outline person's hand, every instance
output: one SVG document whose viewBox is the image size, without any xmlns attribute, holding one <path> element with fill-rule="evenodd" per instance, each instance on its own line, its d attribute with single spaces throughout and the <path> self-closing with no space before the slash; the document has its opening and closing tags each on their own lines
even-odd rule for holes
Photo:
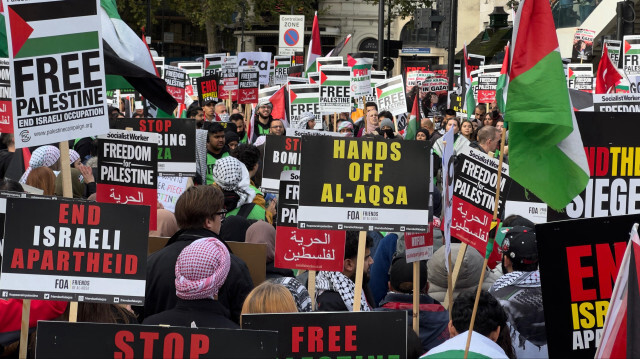
<svg viewBox="0 0 640 359">
<path fill-rule="evenodd" d="M 274 198 L 270 203 L 267 209 L 266 210 L 271 213 L 271 214 L 275 216 L 277 212 L 277 200 Z"/>
<path fill-rule="evenodd" d="M 75 167 L 82 173 L 84 183 L 86 184 L 90 183 L 95 182 L 95 179 L 93 175 L 92 168 L 88 166 L 80 164 Z"/>
</svg>

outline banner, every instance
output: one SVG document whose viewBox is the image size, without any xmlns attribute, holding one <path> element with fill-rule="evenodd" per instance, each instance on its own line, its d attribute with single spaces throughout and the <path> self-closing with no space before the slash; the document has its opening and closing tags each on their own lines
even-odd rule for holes
<svg viewBox="0 0 640 359">
<path fill-rule="evenodd" d="M 254 358 L 259 359 L 272 359 L 277 357 L 278 333 L 271 331 L 195 328 L 190 328 L 174 326 L 170 327 L 132 324 L 77 323 L 53 321 L 39 321 L 38 326 L 35 352 L 37 357 L 52 357 L 74 359 L 84 359 L 90 357 L 105 357 L 134 359 L 151 358 L 191 358 L 236 359 Z"/>
<path fill-rule="evenodd" d="M 603 218 L 565 221 L 536 225 L 538 252 L 545 255 L 539 255 L 539 266 L 549 358 L 593 358 L 601 336 L 605 317 L 617 273 L 629 239 L 629 233 L 633 224 L 640 222 L 640 215 L 628 215 Z"/>
<path fill-rule="evenodd" d="M 398 116 L 407 112 L 407 106 L 402 77 L 403 76 L 399 75 L 392 78 L 378 82 L 375 87 L 378 106 L 378 112 L 386 111 L 384 110 L 391 112 L 394 116 Z"/>
<path fill-rule="evenodd" d="M 204 65 L 204 76 L 210 76 L 215 75 L 219 73 L 222 67 L 222 63 L 225 57 L 226 57 L 226 53 L 220 53 L 216 54 L 206 54 L 204 57 L 205 62 Z"/>
<path fill-rule="evenodd" d="M 444 77 L 436 76 L 431 76 L 426 78 L 419 84 L 421 92 L 433 92 L 439 95 L 446 94 L 448 89 L 448 79 Z"/>
<path fill-rule="evenodd" d="M 164 71 L 165 61 L 165 57 L 153 57 L 154 64 L 157 73 L 160 78 L 164 79 Z"/>
<path fill-rule="evenodd" d="M 492 103 L 496 101 L 496 92 L 498 80 L 500 73 L 490 73 L 484 72 L 478 76 L 478 103 Z"/>
<path fill-rule="evenodd" d="M 237 58 L 238 56 L 238 66 L 255 66 L 259 72 L 259 84 L 265 86 L 269 85 L 269 72 L 271 61 L 271 52 L 239 52 Z"/>
<path fill-rule="evenodd" d="M 615 66 L 619 68 L 620 51 L 621 45 L 621 41 L 617 40 L 605 40 L 605 41 L 610 59 L 614 65 Z"/>
<path fill-rule="evenodd" d="M 169 176 L 188 177 L 195 176 L 196 172 L 195 155 L 195 119 L 191 118 L 163 118 L 153 119 L 151 118 L 121 119 L 120 118 L 113 122 L 112 128 L 124 130 L 130 128 L 136 131 L 157 133 L 158 143 L 157 153 L 158 167 L 158 175 L 163 176 Z"/>
<path fill-rule="evenodd" d="M 218 102 L 221 97 L 219 96 L 220 80 L 219 75 L 206 75 L 197 79 L 198 97 L 200 106 L 203 106 L 206 101 L 211 101 Z"/>
<path fill-rule="evenodd" d="M 272 330 L 278 332 L 278 357 L 295 359 L 310 358 L 338 359 L 382 358 L 393 359 L 406 359 L 407 323 L 407 316 L 406 311 L 395 311 L 306 313 L 246 314 L 242 316 L 242 328 L 256 330 Z"/>
<path fill-rule="evenodd" d="M 225 56 L 223 60 L 222 67 L 220 72 L 221 78 L 220 95 L 219 93 L 220 98 L 225 99 L 229 99 L 230 95 L 232 101 L 237 101 L 238 91 L 238 71 L 237 56 Z"/>
<path fill-rule="evenodd" d="M 263 191 L 273 193 L 278 193 L 279 189 L 279 182 L 280 176 L 283 171 L 294 171 L 300 169 L 301 159 L 300 148 L 301 150 L 301 138 L 297 137 L 279 136 L 266 136 L 266 140 L 264 148 L 262 183 L 261 187 Z"/>
<path fill-rule="evenodd" d="M 118 130 L 111 130 L 108 134 L 98 136 L 98 167 L 100 171 L 96 179 L 97 187 L 96 198 L 98 202 L 111 203 L 144 205 L 150 207 L 144 209 L 150 213 L 149 230 L 156 230 L 157 204 L 157 174 L 158 162 L 157 157 L 158 135 L 154 133 Z"/>
<path fill-rule="evenodd" d="M 432 222 L 429 225 L 429 232 L 425 233 L 405 232 L 404 237 L 406 250 L 405 251 L 406 259 L 407 263 L 410 263 L 423 260 L 427 260 L 431 258 L 433 254 L 433 232 L 434 228 Z"/>
<path fill-rule="evenodd" d="M 351 112 L 351 96 L 350 92 L 351 80 L 351 72 L 349 67 L 333 66 L 325 65 L 320 71 L 320 82 L 319 109 L 321 113 L 326 113 Z"/>
<path fill-rule="evenodd" d="M 196 96 L 198 95 L 197 90 L 197 78 L 204 76 L 203 63 L 201 62 L 189 61 L 191 62 L 177 62 L 175 67 L 182 69 L 186 72 L 187 78 L 187 84 L 184 86 L 186 87 L 189 83 L 194 91 L 194 95 Z"/>
<path fill-rule="evenodd" d="M 626 75 L 629 76 L 640 75 L 640 35 L 625 35 L 622 48 L 623 54 L 623 69 Z"/>
<path fill-rule="evenodd" d="M 185 70 L 174 66 L 165 65 L 165 79 L 167 92 L 172 95 L 172 96 L 178 103 L 183 104 L 185 99 L 185 89 L 187 77 Z"/>
<path fill-rule="evenodd" d="M 149 215 L 147 208 L 82 201 L 21 198 L 7 198 L 3 257 L 0 284 L 1 298 L 35 299 L 142 305 L 144 301 L 146 270 L 147 244 Z"/>
<path fill-rule="evenodd" d="M 307 77 L 309 80 L 309 84 L 314 84 L 319 85 L 320 81 L 320 73 L 318 72 L 309 72 L 307 73 Z"/>
<path fill-rule="evenodd" d="M 613 94 L 593 94 L 594 108 L 594 112 L 640 112 L 640 93 L 617 93 Z"/>
<path fill-rule="evenodd" d="M 377 98 L 375 88 L 378 83 L 386 79 L 386 75 L 387 75 L 386 71 L 371 71 L 371 81 L 372 91 L 368 95 L 361 97 L 354 97 L 357 104 L 358 108 L 364 110 L 364 106 L 366 102 L 372 102 L 377 104 Z M 363 101 L 364 98 L 364 103 Z"/>
<path fill-rule="evenodd" d="M 273 85 L 282 85 L 287 83 L 287 78 L 289 73 L 289 69 L 291 66 L 291 56 L 274 56 L 274 80 Z"/>
<path fill-rule="evenodd" d="M 330 66 L 341 67 L 344 65 L 342 56 L 337 56 L 335 57 L 320 57 L 316 58 L 316 71 L 318 71 L 319 72 L 322 66 Z"/>
<path fill-rule="evenodd" d="M 13 129 L 11 97 L 10 68 L 10 61 L 6 58 L 0 58 L 0 133 L 13 133 L 14 127 Z"/>
<path fill-rule="evenodd" d="M 455 174 L 451 235 L 475 248 L 481 253 L 485 253 L 487 243 L 494 210 L 497 181 L 498 160 L 490 157 L 478 150 L 466 146 L 457 155 Z M 503 163 L 500 185 L 500 191 L 498 218 L 503 218 L 504 205 L 510 185 L 509 170 L 508 165 Z"/>
<path fill-rule="evenodd" d="M 425 232 L 428 227 L 428 209 L 429 155 L 424 143 L 420 141 L 391 141 L 383 139 L 343 138 L 316 136 L 304 136 L 302 140 L 302 163 L 307 165 L 301 167 L 301 192 L 298 217 L 298 227 L 304 229 L 321 229 Z"/>
<path fill-rule="evenodd" d="M 25 0 L 6 3 L 6 31 L 11 69 L 2 79 L 10 79 L 11 96 L 0 96 L 12 99 L 13 130 L 16 148 L 30 147 L 97 135 L 108 131 L 108 117 L 106 109 L 106 95 L 103 53 L 98 0 L 74 1 L 73 12 L 69 12 L 69 3 L 60 1 Z"/>
<path fill-rule="evenodd" d="M 187 187 L 188 181 L 188 177 L 163 177 L 159 176 L 157 180 L 158 183 L 157 190 L 158 203 L 159 201 L 165 209 L 175 213 L 175 207 L 177 200 Z"/>
<path fill-rule="evenodd" d="M 306 270 L 343 271 L 346 231 L 328 231 L 297 228 L 297 214 L 299 195 L 299 171 L 283 171 L 280 178 L 279 188 L 278 215 L 275 249 L 275 267 Z"/>
<path fill-rule="evenodd" d="M 578 28 L 575 33 L 573 43 L 572 58 L 572 62 L 584 62 L 591 61 L 593 54 L 593 43 L 595 36 L 596 32 L 592 30 Z"/>
<path fill-rule="evenodd" d="M 299 117 L 302 112 L 312 112 L 315 116 L 316 123 L 321 123 L 322 119 L 319 107 L 319 85 L 289 85 L 289 110 L 290 119 L 289 117 L 290 128 L 298 129 L 302 126 L 306 128 L 306 124 L 301 124 Z"/>
<path fill-rule="evenodd" d="M 372 91 L 371 80 L 371 71 L 373 62 L 373 58 L 360 58 L 351 66 L 351 97 L 358 97 L 370 95 Z"/>
<path fill-rule="evenodd" d="M 239 85 L 238 102 L 240 104 L 253 104 L 258 102 L 259 76 L 259 72 L 256 70 L 250 69 L 246 68 L 240 68 L 239 74 L 238 87 Z"/>
<path fill-rule="evenodd" d="M 320 136 L 341 137 L 345 137 L 344 134 L 337 132 L 317 130 L 308 129 L 298 129 L 290 127 L 286 129 L 286 136 L 291 137 L 314 136 Z"/>
</svg>

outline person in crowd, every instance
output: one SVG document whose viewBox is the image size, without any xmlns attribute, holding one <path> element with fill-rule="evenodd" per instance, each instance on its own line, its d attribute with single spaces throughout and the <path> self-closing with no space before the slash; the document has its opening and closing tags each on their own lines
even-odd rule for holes
<svg viewBox="0 0 640 359">
<path fill-rule="evenodd" d="M 48 167 L 54 171 L 58 171 L 60 168 L 59 160 L 60 158 L 60 151 L 57 147 L 49 145 L 45 145 L 37 148 L 38 149 L 34 150 L 29 161 L 29 166 L 21 178 L 19 182 L 22 183 L 26 183 L 27 178 L 32 170 L 36 168 L 43 167 Z"/>
<path fill-rule="evenodd" d="M 269 133 L 271 135 L 285 136 L 285 127 L 283 121 L 279 119 L 274 119 L 271 121 Z"/>
<path fill-rule="evenodd" d="M 226 157 L 217 161 L 212 171 L 212 176 L 215 183 L 221 188 L 224 193 L 224 207 L 230 217 L 237 215 L 249 219 L 267 221 L 265 208 L 255 204 L 252 200 L 256 197 L 256 193 L 250 186 L 250 176 L 245 164 L 241 162 L 235 157 Z"/>
<path fill-rule="evenodd" d="M 495 127 L 495 123 L 496 123 L 495 119 L 492 117 L 491 113 L 487 113 L 484 117 L 483 123 L 483 127 L 486 126 L 491 126 Z"/>
<path fill-rule="evenodd" d="M 428 275 L 426 262 L 420 261 L 420 285 L 419 323 L 420 327 L 419 334 L 423 348 L 423 353 L 427 351 L 449 339 L 448 322 L 449 324 L 449 315 L 442 305 L 426 294 L 428 290 Z M 408 323 L 411 323 L 412 316 L 413 290 L 413 263 L 407 263 L 405 256 L 397 256 L 393 261 L 389 272 L 390 277 L 388 283 L 389 291 L 380 303 L 380 309 L 395 310 L 399 309 L 406 310 L 408 315 Z"/>
<path fill-rule="evenodd" d="M 157 226 L 156 230 L 149 231 L 149 237 L 170 237 L 174 235 L 179 229 L 175 216 L 172 212 L 167 210 L 163 208 L 157 208 Z"/>
<path fill-rule="evenodd" d="M 229 116 L 227 108 L 224 102 L 222 101 L 216 104 L 214 108 L 215 116 L 216 117 L 216 121 L 223 122 L 228 122 L 229 120 Z"/>
<path fill-rule="evenodd" d="M 4 133 L 0 135 L 0 142 L 4 148 L 0 152 L 0 178 L 4 178 L 8 168 L 10 164 L 14 157 L 15 151 L 15 146 L 14 137 L 12 133 Z"/>
<path fill-rule="evenodd" d="M 507 317 L 500 303 L 490 294 L 486 291 L 481 291 L 478 303 L 478 307 L 469 349 L 469 358 L 494 358 L 515 359 L 511 343 L 498 342 L 505 336 L 500 336 L 501 331 L 505 330 Z M 432 349 L 420 358 L 462 358 L 465 350 L 476 294 L 476 290 L 469 290 L 457 297 L 452 306 L 451 317 L 449 324 L 450 339 Z"/>
<path fill-rule="evenodd" d="M 204 115 L 203 108 L 198 106 L 193 106 L 188 109 L 187 114 L 187 118 L 192 118 L 196 120 L 196 128 L 200 129 L 203 125 L 204 121 Z"/>
<path fill-rule="evenodd" d="M 338 132 L 342 134 L 346 137 L 353 137 L 354 125 L 349 121 L 343 121 L 338 124 Z"/>
<path fill-rule="evenodd" d="M 246 233 L 246 238 L 245 242 L 249 243 L 264 244 L 267 246 L 266 257 L 266 278 L 269 279 L 283 277 L 294 277 L 294 272 L 290 269 L 286 269 L 276 268 L 274 264 L 275 256 L 275 249 L 276 231 L 274 226 L 264 221 L 258 221 L 250 226 Z"/>
<path fill-rule="evenodd" d="M 0 190 L 10 191 L 17 192 L 24 192 L 24 188 L 22 186 L 19 182 L 12 179 L 6 178 L 2 178 L 4 179 L 0 179 Z"/>
<path fill-rule="evenodd" d="M 166 310 L 174 308 L 177 302 L 175 279 L 175 267 L 178 257 L 184 248 L 200 238 L 217 238 L 225 215 L 224 207 L 224 193 L 216 186 L 193 186 L 186 189 L 176 202 L 175 215 L 179 230 L 170 238 L 165 247 L 149 256 L 147 262 L 147 273 L 145 301 L 141 319 Z M 231 263 L 228 277 L 218 292 L 218 300 L 230 313 L 229 317 L 234 323 L 239 323 L 241 308 L 245 298 L 254 286 L 246 264 L 239 258 L 231 253 L 230 257 Z"/>
<path fill-rule="evenodd" d="M 209 100 L 205 100 L 202 104 L 202 106 L 204 117 L 204 121 L 209 122 L 216 122 L 215 114 L 214 109 L 215 101 L 208 99 Z"/>
<path fill-rule="evenodd" d="M 357 231 L 346 231 L 345 253 L 342 272 L 335 272 L 321 271 L 317 273 L 316 282 L 317 303 L 319 311 L 353 311 L 357 262 L 357 251 L 359 235 Z M 370 270 L 373 260 L 371 256 L 371 248 L 373 245 L 373 239 L 368 235 L 366 239 L 364 263 L 363 264 L 363 276 L 361 296 L 361 307 L 362 311 L 369 311 L 377 306 L 368 287 Z"/>
<path fill-rule="evenodd" d="M 501 131 L 496 128 L 492 126 L 484 126 L 478 130 L 477 137 L 477 142 L 475 141 L 470 143 L 469 146 L 487 154 L 491 154 L 495 152 L 498 148 L 500 142 L 501 136 Z"/>
<path fill-rule="evenodd" d="M 418 130 L 415 137 L 415 140 L 423 141 L 427 141 L 429 137 L 429 133 L 427 129 L 422 128 Z"/>
<path fill-rule="evenodd" d="M 253 289 L 246 298 L 242 310 L 242 315 L 249 314 L 272 313 L 293 313 L 298 312 L 295 300 L 291 293 L 284 285 L 274 283 L 270 281 L 265 281 Z"/>
<path fill-rule="evenodd" d="M 453 293 L 454 298 L 466 290 L 472 288 L 477 287 L 480 277 L 484 260 L 484 256 L 480 254 L 477 250 L 471 247 L 467 247 L 462 263 Z M 429 276 L 429 289 L 428 293 L 431 297 L 440 302 L 444 302 L 448 286 L 447 277 L 447 270 L 445 266 L 445 245 L 434 252 L 432 257 L 427 264 Z M 486 271 L 482 288 L 488 290 L 500 275 L 483 268 Z M 451 243 L 451 257 L 452 263 L 456 263 L 457 258 L 461 245 L 460 243 Z"/>
<path fill-rule="evenodd" d="M 515 351 L 518 358 L 544 358 L 548 357 L 544 312 L 542 301 L 540 274 L 538 268 L 538 254 L 535 229 L 522 226 L 515 226 L 508 231 L 499 250 L 502 255 L 502 268 L 504 275 L 497 279 L 488 292 L 500 301 L 508 316 L 509 325 L 510 333 L 513 342 L 516 343 Z"/>
<path fill-rule="evenodd" d="M 315 115 L 311 112 L 302 112 L 299 116 L 299 127 L 303 129 L 314 129 L 316 124 L 316 120 Z"/>
<path fill-rule="evenodd" d="M 2 356 L 18 358 L 20 334 L 22 318 L 23 299 L 0 299 L 0 352 Z M 30 300 L 29 325 L 30 330 L 35 330 L 39 320 L 49 320 L 62 319 L 61 317 L 65 312 L 68 306 L 68 302 L 64 301 L 40 300 Z"/>
<path fill-rule="evenodd" d="M 239 143 L 244 143 L 245 145 L 248 141 L 248 136 L 247 134 L 243 115 L 239 113 L 234 113 L 236 114 L 232 114 L 229 118 L 229 121 L 235 124 L 237 133 L 240 139 Z"/>
<path fill-rule="evenodd" d="M 392 118 L 382 117 L 378 117 L 383 119 L 380 122 L 380 126 L 377 132 L 385 138 L 391 139 L 395 139 L 394 127 L 395 129 Z M 390 115 L 391 114 L 387 111 L 383 111 L 386 112 Z"/>
<path fill-rule="evenodd" d="M 360 111 L 363 113 L 363 116 L 357 119 L 354 123 L 354 134 L 358 136 L 355 137 L 359 137 L 361 136 L 362 128 L 367 126 L 366 125 L 366 118 L 369 111 L 374 110 L 376 111 L 376 117 L 377 115 L 378 107 L 376 103 L 374 102 L 366 102 L 364 106 L 364 111 Z"/>
<path fill-rule="evenodd" d="M 423 119 L 421 128 L 427 130 L 426 135 L 427 135 L 425 140 L 430 142 L 431 146 L 442 136 L 435 128 L 435 125 L 430 119 L 426 118 L 427 119 Z"/>
<path fill-rule="evenodd" d="M 115 324 L 138 324 L 138 321 L 135 315 L 128 306 L 116 304 L 93 303 L 85 302 L 78 302 L 78 312 L 77 321 L 80 322 L 106 323 Z"/>
<path fill-rule="evenodd" d="M 84 178 L 81 172 L 78 169 L 72 168 L 70 170 L 71 177 L 72 197 L 75 198 L 79 198 L 83 199 L 88 197 L 91 193 L 87 194 L 87 189 L 85 185 L 84 181 L 90 181 L 95 184 L 93 177 L 89 179 Z M 61 174 L 54 179 L 54 194 L 57 196 L 63 196 L 63 179 Z"/>
<path fill-rule="evenodd" d="M 469 121 L 471 121 L 473 128 L 474 133 L 477 133 L 478 128 L 481 127 L 480 124 L 481 121 L 474 118 L 473 118 Z"/>
<path fill-rule="evenodd" d="M 456 112 L 452 109 L 448 109 L 443 113 L 445 114 L 444 119 L 444 124 L 448 123 L 448 121 L 457 117 L 457 116 Z"/>
<path fill-rule="evenodd" d="M 311 298 L 310 297 L 307 288 L 294 277 L 278 277 L 269 279 L 272 283 L 280 284 L 286 287 L 292 295 L 295 301 L 298 312 L 311 312 L 312 310 Z"/>
<path fill-rule="evenodd" d="M 248 229 L 255 221 L 244 218 L 239 216 L 229 216 L 231 217 L 226 217 L 222 224 L 219 238 L 224 242 L 232 241 L 237 242 L 244 242 L 246 238 L 246 233 Z"/>
<path fill-rule="evenodd" d="M 271 113 L 274 106 L 269 102 L 267 102 L 262 104 L 258 107 L 256 112 L 253 130 L 255 135 L 253 137 L 257 139 L 258 137 L 266 135 L 270 133 L 271 123 L 273 119 Z"/>
<path fill-rule="evenodd" d="M 28 176 L 26 182 L 27 185 L 43 190 L 43 195 L 55 195 L 55 183 L 56 177 L 54 173 L 50 168 L 46 167 L 38 167 L 31 171 Z"/>
<path fill-rule="evenodd" d="M 486 106 L 483 104 L 477 104 L 474 110 L 474 116 L 477 121 L 483 122 L 485 118 L 486 110 Z"/>
<path fill-rule="evenodd" d="M 361 137 L 368 134 L 377 134 L 376 130 L 379 126 L 378 111 L 372 108 L 366 113 L 365 118 L 365 124 L 361 126 L 360 131 L 356 137 Z"/>
<path fill-rule="evenodd" d="M 217 300 L 219 291 L 228 276 L 231 265 L 231 261 L 229 252 L 225 245 L 215 237 L 198 239 L 183 249 L 177 259 L 175 266 L 175 284 L 177 300 L 175 307 L 145 318 L 142 324 L 149 325 L 166 325 L 188 327 L 221 328 L 236 329 L 240 326 L 227 318 L 227 308 Z"/>
<path fill-rule="evenodd" d="M 445 129 L 445 134 L 450 128 L 454 127 L 454 155 L 460 152 L 464 147 L 468 146 L 470 142 L 463 136 L 461 136 L 459 132 L 460 128 L 460 123 L 458 118 L 453 118 L 448 120 Z M 444 148 L 443 137 L 439 137 L 434 143 L 433 148 L 435 155 L 441 156 Z"/>
<path fill-rule="evenodd" d="M 276 201 L 270 201 L 269 205 L 266 204 L 264 193 L 256 186 L 256 182 L 261 182 L 262 176 L 260 169 L 260 162 L 262 158 L 262 155 L 259 149 L 253 145 L 243 144 L 231 152 L 231 156 L 236 158 L 242 162 L 246 167 L 249 173 L 250 181 L 250 188 L 257 194 L 252 202 L 266 209 L 267 222 L 273 223 L 273 217 L 276 213 Z"/>
<path fill-rule="evenodd" d="M 228 146 L 229 150 L 232 151 L 237 147 L 240 141 L 240 137 L 236 131 L 226 131 L 225 134 L 225 142 L 226 146 Z"/>
<path fill-rule="evenodd" d="M 214 181 L 212 175 L 213 168 L 218 160 L 229 156 L 229 152 L 228 148 L 225 144 L 225 134 L 224 127 L 217 123 L 213 123 L 209 126 L 207 141 L 207 161 L 206 184 L 212 184 Z"/>
<path fill-rule="evenodd" d="M 473 131 L 473 127 L 470 121 L 465 119 L 466 120 L 463 120 L 460 126 L 460 134 L 464 137 L 471 142 L 472 141 Z"/>
</svg>

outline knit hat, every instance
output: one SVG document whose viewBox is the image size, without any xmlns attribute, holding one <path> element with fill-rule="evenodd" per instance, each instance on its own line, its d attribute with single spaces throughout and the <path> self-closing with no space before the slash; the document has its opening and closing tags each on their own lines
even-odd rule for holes
<svg viewBox="0 0 640 359">
<path fill-rule="evenodd" d="M 250 187 L 250 179 L 248 170 L 244 164 L 234 157 L 229 156 L 217 160 L 212 170 L 212 175 L 214 182 L 220 186 L 223 190 L 235 192 L 239 197 L 236 209 L 244 204 L 252 202 L 256 194 Z"/>
<path fill-rule="evenodd" d="M 379 126 L 381 129 L 386 126 L 387 127 L 391 128 L 392 130 L 394 129 L 394 125 L 392 120 L 387 118 L 386 118 L 381 121 Z"/>
<path fill-rule="evenodd" d="M 533 264 L 538 263 L 538 257 L 537 244 L 535 230 L 524 226 L 515 226 L 508 231 L 502 243 L 500 250 L 503 254 L 510 258 L 512 262 L 520 264 Z"/>
<path fill-rule="evenodd" d="M 240 137 L 239 136 L 236 132 L 228 131 L 226 132 L 225 133 L 225 143 L 228 144 L 235 141 L 235 142 L 239 142 L 240 141 Z"/>
<path fill-rule="evenodd" d="M 389 280 L 391 285 L 395 290 L 407 293 L 411 293 L 412 289 L 406 290 L 406 287 L 401 284 L 406 283 L 413 284 L 413 263 L 407 263 L 405 255 L 393 259 L 389 274 L 390 278 Z M 427 266 L 421 263 L 420 268 L 420 289 L 423 289 L 427 283 Z"/>
<path fill-rule="evenodd" d="M 175 267 L 175 278 L 176 293 L 177 297 L 186 300 L 209 299 L 214 299 L 227 277 L 230 269 L 230 256 L 228 251 L 224 244 L 214 237 L 200 239 L 183 249 L 177 260 Z"/>
</svg>

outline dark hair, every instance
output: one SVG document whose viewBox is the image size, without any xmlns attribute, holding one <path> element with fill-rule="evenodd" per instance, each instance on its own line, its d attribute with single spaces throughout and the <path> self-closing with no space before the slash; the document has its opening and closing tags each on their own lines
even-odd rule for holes
<svg viewBox="0 0 640 359">
<path fill-rule="evenodd" d="M 105 323 L 116 324 L 138 324 L 134 314 L 130 312 L 126 309 L 118 305 L 112 304 L 81 302 L 78 305 L 78 321 L 83 322 Z"/>
<path fill-rule="evenodd" d="M 230 122 L 234 122 L 240 120 L 244 120 L 244 116 L 242 114 L 238 113 L 237 113 L 229 116 L 229 120 Z"/>
<path fill-rule="evenodd" d="M 202 107 L 196 106 L 194 107 L 190 107 L 187 112 L 187 118 L 195 118 L 195 117 L 198 113 L 198 111 L 203 111 Z"/>
<path fill-rule="evenodd" d="M 0 142 L 4 145 L 8 147 L 10 144 L 14 143 L 14 137 L 13 133 L 4 133 L 0 135 Z"/>
<path fill-rule="evenodd" d="M 500 325 L 501 329 L 500 333 L 495 343 L 502 348 L 509 359 L 517 359 L 514 348 L 512 343 L 511 334 L 506 322 Z"/>
<path fill-rule="evenodd" d="M 393 120 L 393 116 L 390 111 L 385 110 L 378 113 L 378 118 L 384 117 L 384 118 L 388 119 Z"/>
<path fill-rule="evenodd" d="M 480 109 L 483 110 L 484 114 L 486 114 L 486 106 L 483 104 L 477 104 L 474 110 L 476 109 Z"/>
<path fill-rule="evenodd" d="M 447 109 L 446 111 L 445 109 L 445 115 L 452 116 L 454 116 L 454 118 L 457 114 L 455 110 L 451 109 Z"/>
<path fill-rule="evenodd" d="M 345 259 L 355 259 L 357 256 L 359 237 L 359 231 L 346 231 L 345 252 Z M 367 234 L 365 248 L 371 248 L 373 245 L 373 239 Z"/>
<path fill-rule="evenodd" d="M 220 124 L 216 122 L 214 122 L 209 126 L 208 135 L 210 135 L 225 131 L 224 127 Z"/>
<path fill-rule="evenodd" d="M 367 107 L 374 107 L 376 110 L 377 112 L 378 108 L 378 107 L 376 103 L 374 102 L 366 102 L 364 107 L 365 111 Z"/>
<path fill-rule="evenodd" d="M 473 329 L 474 331 L 487 337 L 500 326 L 502 330 L 509 331 L 506 327 L 507 317 L 505 312 L 498 300 L 485 290 L 481 290 L 480 294 L 476 316 Z M 451 313 L 452 323 L 458 333 L 462 333 L 468 330 L 470 325 L 475 300 L 476 290 L 475 288 L 463 292 L 456 298 L 453 304 Z"/>
<path fill-rule="evenodd" d="M 260 160 L 260 153 L 259 149 L 255 146 L 250 144 L 239 144 L 235 149 L 231 151 L 230 155 L 236 158 L 246 166 L 248 171 L 251 171 Z"/>
<path fill-rule="evenodd" d="M 213 219 L 218 212 L 223 208 L 224 200 L 224 196 L 221 190 L 216 186 L 201 185 L 189 187 L 177 200 L 175 210 L 175 215 L 177 223 L 180 229 L 197 229 L 202 228 L 206 219 Z"/>
<path fill-rule="evenodd" d="M 1 180 L 0 181 L 0 190 L 12 191 L 17 192 L 24 192 L 24 190 L 21 184 L 13 179 L 6 178 Z"/>
</svg>

